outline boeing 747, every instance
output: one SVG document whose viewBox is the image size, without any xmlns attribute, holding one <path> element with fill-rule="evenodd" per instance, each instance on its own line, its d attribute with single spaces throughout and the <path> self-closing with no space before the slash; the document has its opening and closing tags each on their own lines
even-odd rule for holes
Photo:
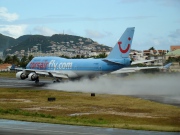
<svg viewBox="0 0 180 135">
<path fill-rule="evenodd" d="M 100 59 L 67 59 L 59 57 L 48 57 L 50 56 L 42 57 L 36 57 L 34 58 L 27 64 L 26 69 L 20 69 L 22 70 L 16 73 L 16 78 L 24 80 L 25 79 L 27 79 L 31 81 L 35 81 L 35 83 L 39 83 L 39 75 L 44 75 L 49 76 L 55 78 L 53 79 L 59 81 L 64 78 L 69 79 L 73 79 L 80 78 L 85 76 L 90 78 L 93 77 L 109 73 L 120 69 L 126 67 L 130 66 L 132 62 L 130 58 L 129 59 L 129 54 L 131 47 L 135 28 L 133 27 L 129 27 L 131 28 L 127 28 L 120 38 L 116 43 L 114 47 L 110 53 L 106 58 Z"/>
</svg>

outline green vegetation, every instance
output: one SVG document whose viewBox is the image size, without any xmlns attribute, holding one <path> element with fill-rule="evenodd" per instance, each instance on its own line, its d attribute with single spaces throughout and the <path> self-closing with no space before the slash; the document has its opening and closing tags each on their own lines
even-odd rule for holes
<svg viewBox="0 0 180 135">
<path fill-rule="evenodd" d="M 16 74 L 16 72 L 12 71 L 13 72 L 9 72 L 5 71 L 7 72 L 0 72 L 0 77 L 15 78 Z"/>
<path fill-rule="evenodd" d="M 104 127 L 123 128 L 130 129 L 147 130 L 170 131 L 180 131 L 180 108 L 174 106 L 166 105 L 137 98 L 132 98 L 132 97 L 116 95 L 96 94 L 96 97 L 91 97 L 89 93 L 69 92 L 49 90 L 38 90 L 38 88 L 0 88 L 0 118 L 19 120 L 35 121 L 40 122 L 56 123 L 67 124 L 80 125 L 97 126 Z M 48 97 L 55 97 L 57 101 L 48 102 Z"/>
<path fill-rule="evenodd" d="M 54 118 L 56 117 L 49 115 L 51 114 L 46 115 L 42 113 L 40 113 L 34 112 L 36 113 L 21 110 L 19 109 L 7 109 L 3 110 L 5 109 L 0 109 L 0 114 L 4 115 L 8 114 L 15 115 L 19 115 L 26 116 L 37 117 L 50 118 Z"/>
<path fill-rule="evenodd" d="M 33 59 L 33 57 L 31 54 L 29 57 L 25 56 L 23 56 L 21 60 L 18 59 L 16 55 L 12 56 L 10 56 L 8 55 L 5 59 L 5 60 L 1 62 L 4 63 L 13 64 L 17 66 L 24 67 L 25 68 L 28 63 Z"/>
<path fill-rule="evenodd" d="M 8 55 L 5 59 L 4 61 L 0 59 L 0 64 L 4 63 L 13 64 L 17 66 L 19 66 L 25 68 L 26 66 L 34 57 L 31 55 L 29 57 L 25 56 L 24 55 L 20 61 L 16 55 L 12 56 L 10 56 Z M 108 56 L 104 53 L 103 53 L 101 54 L 100 54 L 94 58 L 104 58 Z M 83 56 L 80 57 L 78 54 L 76 57 L 71 57 L 72 60 L 73 59 L 82 59 L 85 57 Z M 69 57 L 62 55 L 61 57 L 65 58 L 70 59 L 70 57 Z"/>
<path fill-rule="evenodd" d="M 14 46 L 19 42 L 15 39 L 7 36 L 5 36 L 1 34 L 0 35 L 0 51 L 2 51 L 12 46 Z"/>
<path fill-rule="evenodd" d="M 166 59 L 166 63 L 173 62 L 180 62 L 180 56 L 178 57 L 169 57 L 167 61 Z"/>
<path fill-rule="evenodd" d="M 147 50 L 155 50 L 155 48 L 153 47 L 151 47 Z"/>
<path fill-rule="evenodd" d="M 70 57 L 63 55 L 59 56 L 64 58 L 71 59 L 85 59 L 83 58 L 87 59 L 88 58 L 83 56 L 85 55 L 80 55 L 82 56 L 78 55 L 74 57 Z M 103 58 L 107 57 L 106 53 L 102 53 L 92 58 L 98 59 L 99 58 Z M 91 58 L 93 57 L 88 57 Z"/>
<path fill-rule="evenodd" d="M 78 36 L 63 34 L 56 34 L 51 36 L 35 35 L 24 35 L 16 39 L 0 34 L 0 51 L 4 51 L 4 53 L 5 55 L 11 53 L 9 54 L 13 54 L 16 51 L 24 50 L 27 52 L 29 47 L 29 49 L 33 47 L 34 46 L 38 46 L 36 45 L 41 44 L 41 51 L 44 53 L 50 49 L 49 46 L 51 46 L 56 43 L 58 45 L 63 45 L 69 48 L 69 44 L 68 46 L 67 42 L 73 41 L 73 44 L 77 46 L 77 47 L 82 45 L 80 43 L 79 45 L 80 40 L 79 40 L 80 38 L 82 43 L 83 41 L 83 45 L 87 45 L 95 43 L 92 39 L 90 39 Z M 105 49 L 109 49 L 111 47 L 105 46 L 104 46 L 97 44 L 96 47 L 105 48 Z M 7 51 L 5 50 L 8 49 Z M 31 50 L 34 51 L 36 50 Z"/>
</svg>

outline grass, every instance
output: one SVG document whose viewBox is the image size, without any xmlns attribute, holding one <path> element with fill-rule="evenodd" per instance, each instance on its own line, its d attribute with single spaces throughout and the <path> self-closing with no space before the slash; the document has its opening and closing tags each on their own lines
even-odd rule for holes
<svg viewBox="0 0 180 135">
<path fill-rule="evenodd" d="M 9 72 L 5 71 L 1 71 L 3 72 L 0 72 L 0 76 L 2 77 L 15 78 L 16 74 L 15 71 Z"/>
<path fill-rule="evenodd" d="M 137 98 L 130 97 L 126 96 L 114 95 L 99 94 L 94 97 L 90 97 L 90 93 L 68 92 L 51 90 L 41 90 L 30 88 L 0 88 L 0 118 L 8 119 L 21 120 L 41 122 L 56 123 L 78 125 L 96 126 L 103 127 L 123 128 L 130 129 L 145 130 L 168 131 L 180 131 L 180 108 L 175 106 L 166 105 Z M 48 97 L 55 97 L 57 101 L 51 102 L 47 101 Z"/>
</svg>

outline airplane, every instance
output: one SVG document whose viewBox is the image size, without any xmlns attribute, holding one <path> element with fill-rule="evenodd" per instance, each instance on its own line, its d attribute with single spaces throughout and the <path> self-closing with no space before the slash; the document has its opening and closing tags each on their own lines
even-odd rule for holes
<svg viewBox="0 0 180 135">
<path fill-rule="evenodd" d="M 122 68 L 118 70 L 111 72 L 111 74 L 127 73 L 137 72 L 138 71 L 146 69 L 159 69 L 165 71 L 163 70 L 168 70 L 170 67 L 172 63 L 169 63 L 164 66 L 160 66 L 148 67 L 128 67 Z"/>
<path fill-rule="evenodd" d="M 124 70 L 124 68 L 129 66 L 132 64 L 136 64 L 145 62 L 154 61 L 155 60 L 148 60 L 138 61 L 132 62 L 130 58 L 129 59 L 129 54 L 131 47 L 132 42 L 135 28 L 134 27 L 130 27 L 129 29 L 128 27 L 120 38 L 116 43 L 114 47 L 110 53 L 106 58 L 100 59 L 69 59 L 58 57 L 50 56 L 40 57 L 36 57 L 31 60 L 27 65 L 25 69 L 12 67 L 11 70 L 16 70 L 20 71 L 16 73 L 16 78 L 24 80 L 25 79 L 32 81 L 35 81 L 35 83 L 39 83 L 39 76 L 44 75 L 44 76 L 48 76 L 53 78 L 54 82 L 58 82 L 63 80 L 61 79 L 68 79 L 72 80 L 80 78 L 86 76 L 84 77 L 92 78 L 96 76 L 103 75 L 120 69 Z M 126 73 L 129 72 L 134 71 L 132 70 L 127 71 L 127 67 L 126 69 Z"/>
<path fill-rule="evenodd" d="M 132 42 L 135 28 L 134 27 L 130 27 L 129 29 L 128 27 L 120 38 L 116 43 L 114 47 L 110 53 L 106 58 L 100 59 L 69 59 L 58 57 L 50 56 L 40 57 L 36 57 L 31 60 L 27 65 L 25 69 L 19 68 L 15 68 L 15 66 L 12 66 L 11 70 L 16 70 L 20 71 L 16 73 L 16 78 L 24 80 L 25 79 L 32 81 L 35 81 L 35 83 L 39 83 L 39 76 L 44 75 L 44 76 L 48 76 L 53 78 L 54 82 L 59 82 L 63 80 L 61 79 L 68 79 L 72 80 L 80 78 L 86 76 L 84 77 L 92 78 L 96 76 L 103 75 L 120 69 L 124 70 L 125 67 L 127 67 L 131 65 L 132 64 L 136 64 L 145 62 L 154 61 L 155 60 L 148 60 L 138 61 L 132 62 L 130 58 L 129 59 L 129 54 L 131 47 Z M 126 68 L 127 72 L 125 73 L 130 72 L 134 70 L 129 70 L 128 72 L 127 68 Z"/>
<path fill-rule="evenodd" d="M 24 80 L 25 79 L 32 81 L 35 81 L 35 83 L 39 83 L 39 75 L 45 75 L 51 77 L 53 77 L 55 81 L 60 81 L 63 79 L 73 79 L 80 78 L 85 76 L 86 77 L 93 78 L 93 77 L 109 73 L 114 71 L 131 65 L 131 59 L 129 58 L 129 54 L 131 47 L 132 42 L 135 29 L 135 27 L 128 27 L 124 32 L 120 38 L 116 43 L 114 47 L 110 53 L 106 58 L 98 59 L 69 59 L 58 57 L 51 56 L 39 57 L 35 57 L 27 64 L 26 69 L 21 69 L 15 68 L 15 70 L 20 70 L 20 71 L 16 73 L 16 78 Z"/>
</svg>

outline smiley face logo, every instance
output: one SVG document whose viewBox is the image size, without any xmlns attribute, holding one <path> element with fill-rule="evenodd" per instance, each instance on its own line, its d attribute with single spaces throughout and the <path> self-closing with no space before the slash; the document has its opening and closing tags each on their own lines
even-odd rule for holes
<svg viewBox="0 0 180 135">
<path fill-rule="evenodd" d="M 120 41 L 119 40 L 118 44 L 120 52 L 125 53 L 127 53 L 130 48 L 130 44 L 129 43 L 126 49 L 122 49 L 121 46 L 122 42 Z M 128 40 L 130 41 L 131 39 L 129 36 Z"/>
</svg>

